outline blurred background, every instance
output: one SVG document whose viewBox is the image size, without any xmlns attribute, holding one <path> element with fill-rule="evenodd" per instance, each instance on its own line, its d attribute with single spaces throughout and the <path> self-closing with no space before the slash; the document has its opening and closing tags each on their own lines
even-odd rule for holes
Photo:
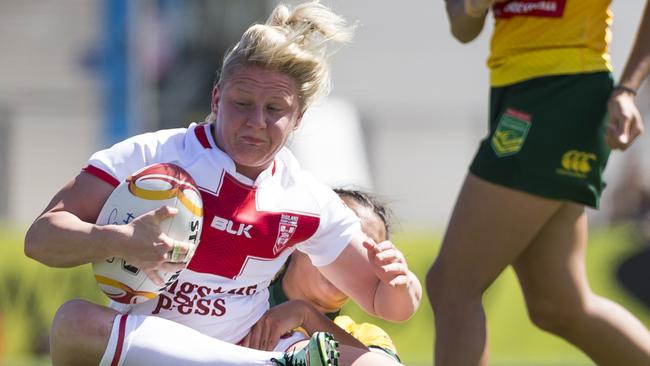
<svg viewBox="0 0 650 366">
<path fill-rule="evenodd" d="M 81 297 L 104 303 L 87 266 L 76 269 L 49 269 L 23 257 L 22 246 L 24 231 L 58 189 L 78 173 L 91 153 L 133 134 L 157 129 L 186 126 L 192 121 L 201 121 L 209 113 L 211 84 L 223 54 L 251 23 L 264 21 L 277 0 L 62 0 L 56 1 L 0 0 L 0 235 L 0 365 L 48 364 L 48 326 L 57 307 L 68 298 Z M 374 191 L 391 205 L 397 225 L 395 238 L 421 279 L 435 257 L 444 227 L 478 141 L 487 133 L 488 72 L 485 63 L 489 46 L 490 20 L 480 37 L 469 45 L 458 44 L 449 34 L 443 1 L 413 0 L 398 2 L 361 0 L 323 1 L 357 26 L 354 42 L 338 51 L 333 60 L 333 94 L 308 113 L 301 128 L 291 140 L 292 147 L 305 167 L 331 186 L 351 185 Z M 643 273 L 650 227 L 650 136 L 647 132 L 625 155 L 613 152 L 606 176 L 609 182 L 600 211 L 589 211 L 593 229 L 588 265 L 594 290 L 624 304 L 650 326 L 648 273 Z M 591 365 L 588 359 L 566 343 L 533 328 L 527 320 L 521 296 L 511 271 L 507 271 L 486 295 L 494 365 Z M 413 320 L 399 325 L 386 324 L 407 364 L 432 364 L 432 313 L 425 301 Z M 614 1 L 612 60 L 617 76 L 625 63 L 645 1 L 639 0 Z M 650 122 L 650 88 L 647 81 L 636 99 L 646 120 Z M 369 321 L 354 307 L 346 310 Z"/>
</svg>

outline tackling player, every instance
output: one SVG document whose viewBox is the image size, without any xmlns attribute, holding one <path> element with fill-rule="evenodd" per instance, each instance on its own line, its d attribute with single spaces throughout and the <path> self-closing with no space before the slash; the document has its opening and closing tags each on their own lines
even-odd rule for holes
<svg viewBox="0 0 650 366">
<path fill-rule="evenodd" d="M 367 323 L 357 324 L 348 316 L 340 315 L 341 308 L 349 298 L 328 281 L 309 260 L 308 256 L 298 252 L 294 252 L 285 267 L 271 285 L 269 301 L 272 307 L 257 323 L 244 341 L 244 345 L 259 349 L 272 350 L 279 341 L 287 344 L 287 340 L 281 337 L 297 327 L 309 335 L 319 331 L 329 331 L 340 343 L 362 348 L 369 348 L 400 363 L 396 348 L 388 334 L 378 326 Z M 404 255 L 388 241 L 389 235 L 389 225 L 386 208 L 369 194 L 356 190 L 336 189 L 334 190 L 361 220 L 362 230 L 379 245 L 385 245 L 390 249 L 385 252 L 386 256 L 396 257 L 401 264 L 406 265 Z M 378 365 L 383 360 L 375 359 L 368 365 Z"/>
</svg>

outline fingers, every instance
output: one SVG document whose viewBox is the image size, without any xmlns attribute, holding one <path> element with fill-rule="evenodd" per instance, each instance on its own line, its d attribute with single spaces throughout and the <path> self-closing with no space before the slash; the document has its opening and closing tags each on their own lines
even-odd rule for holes
<svg viewBox="0 0 650 366">
<path fill-rule="evenodd" d="M 384 241 L 374 246 L 376 252 L 375 256 L 376 260 L 377 260 L 384 264 L 395 262 L 406 263 L 405 257 L 402 252 L 397 249 L 392 242 L 388 241 Z"/>
<path fill-rule="evenodd" d="M 621 121 L 612 121 L 608 127 L 605 139 L 606 142 L 611 149 L 615 149 L 626 150 L 643 131 L 643 127 L 636 115 L 629 119 Z"/>
<path fill-rule="evenodd" d="M 146 269 L 144 271 L 147 276 L 152 282 L 158 286 L 164 286 L 165 284 L 163 280 L 155 269 Z"/>
<path fill-rule="evenodd" d="M 162 222 L 165 219 L 173 216 L 177 214 L 178 210 L 178 209 L 168 206 L 162 206 L 154 211 L 153 214 L 154 218 L 156 218 L 158 223 Z"/>
<path fill-rule="evenodd" d="M 381 266 L 381 267 L 385 274 L 386 278 L 385 282 L 392 286 L 394 286 L 402 284 L 406 284 L 408 281 L 408 270 L 407 266 L 401 263 L 391 263 Z"/>
<path fill-rule="evenodd" d="M 193 243 L 189 243 L 179 240 L 174 239 L 170 237 L 163 233 L 160 237 L 162 242 L 158 244 L 164 254 L 164 260 L 169 262 L 182 263 L 187 263 L 191 257 L 194 253 L 195 246 Z"/>
<path fill-rule="evenodd" d="M 160 265 L 159 269 L 164 272 L 177 272 L 182 270 L 186 268 L 188 264 L 184 263 L 179 263 L 165 262 Z"/>
<path fill-rule="evenodd" d="M 381 280 L 389 285 L 393 287 L 398 286 L 407 285 L 410 280 L 408 276 L 409 272 L 407 263 L 403 253 L 396 248 L 392 242 L 388 241 L 385 241 L 378 244 L 365 246 L 368 250 L 370 259 L 372 263 L 375 267 Z M 372 250 L 373 255 L 370 254 Z"/>
<path fill-rule="evenodd" d="M 261 332 L 259 340 L 259 349 L 264 350 L 269 350 L 269 338 L 271 331 L 269 326 L 263 326 L 261 330 Z"/>
<path fill-rule="evenodd" d="M 178 240 L 170 238 L 170 242 L 171 246 L 169 261 L 172 262 L 178 262 L 185 263 L 189 253 L 193 250 L 190 249 L 195 245 Z"/>
<path fill-rule="evenodd" d="M 399 250 L 395 249 L 390 249 L 383 251 L 379 252 L 376 256 L 377 260 L 378 260 L 384 264 L 395 262 L 405 263 L 405 259 L 403 255 Z"/>
<path fill-rule="evenodd" d="M 632 142 L 644 132 L 644 127 L 642 119 L 640 115 L 638 115 L 636 120 L 635 122 L 637 123 L 633 123 L 630 128 L 630 141 Z"/>
<path fill-rule="evenodd" d="M 404 286 L 408 285 L 410 281 L 408 275 L 401 275 L 394 278 L 394 279 L 389 282 L 389 285 L 393 287 Z"/>
<path fill-rule="evenodd" d="M 285 332 L 285 327 L 281 324 L 277 323 L 273 317 L 267 312 L 264 316 L 263 315 L 252 328 L 248 335 L 243 339 L 241 345 L 245 347 L 262 350 L 271 351 L 275 348 L 278 343 L 280 338 Z"/>
<path fill-rule="evenodd" d="M 261 341 L 261 329 L 259 329 L 263 327 L 263 318 L 262 318 L 254 325 L 249 334 L 247 337 L 249 338 L 247 347 L 255 349 L 263 349 L 260 347 Z"/>
<path fill-rule="evenodd" d="M 279 342 L 279 341 L 281 337 L 284 333 L 280 333 L 279 329 L 276 327 L 277 328 L 272 328 L 272 329 L 269 336 L 267 340 L 266 349 L 268 351 L 273 351 Z"/>
<path fill-rule="evenodd" d="M 605 138 L 607 145 L 612 149 L 626 150 L 643 131 L 643 122 L 640 114 L 632 96 L 622 93 L 614 93 L 608 102 L 608 111 L 610 119 Z"/>
<path fill-rule="evenodd" d="M 371 239 L 363 242 L 363 245 L 369 253 L 374 254 L 378 253 L 377 252 L 376 245 Z"/>
</svg>

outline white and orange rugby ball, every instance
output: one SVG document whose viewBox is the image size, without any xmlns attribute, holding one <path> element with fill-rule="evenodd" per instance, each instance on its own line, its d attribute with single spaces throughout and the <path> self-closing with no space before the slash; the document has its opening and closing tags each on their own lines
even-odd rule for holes
<svg viewBox="0 0 650 366">
<path fill-rule="evenodd" d="M 198 244 L 203 220 L 203 206 L 198 188 L 191 176 L 179 166 L 169 163 L 158 163 L 143 168 L 118 185 L 106 201 L 97 219 L 98 225 L 118 224 L 126 224 L 141 215 L 166 205 L 178 209 L 178 214 L 164 220 L 160 224 L 162 231 L 171 238 L 193 244 L 193 248 L 186 258 L 190 258 Z M 100 288 L 111 300 L 124 304 L 137 304 L 153 298 L 167 286 L 174 282 L 180 273 L 157 271 L 165 283 L 163 288 L 153 283 L 143 271 L 120 258 L 114 257 L 93 264 L 94 274 Z"/>
</svg>

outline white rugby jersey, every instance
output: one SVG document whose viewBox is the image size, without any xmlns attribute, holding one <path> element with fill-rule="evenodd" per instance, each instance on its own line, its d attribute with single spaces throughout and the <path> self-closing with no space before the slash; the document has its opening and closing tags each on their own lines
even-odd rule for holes
<svg viewBox="0 0 650 366">
<path fill-rule="evenodd" d="M 310 175 L 301 169 L 295 158 L 287 148 L 280 150 L 270 167 L 261 173 L 255 181 L 237 173 L 232 159 L 215 145 L 210 124 L 192 124 L 187 128 L 171 129 L 135 136 L 92 155 L 84 170 L 115 186 L 138 170 L 150 164 L 166 162 L 180 165 L 192 176 L 199 188 L 203 202 L 204 220 L 199 244 L 193 258 L 176 282 L 152 300 L 125 308 L 115 302 L 111 306 L 123 312 L 155 315 L 187 325 L 213 337 L 235 343 L 240 341 L 268 308 L 268 284 L 293 250 L 298 249 L 308 254 L 315 265 L 322 266 L 331 263 L 355 236 L 361 234 L 359 219 L 348 209 L 331 189 L 319 183 Z"/>
</svg>

